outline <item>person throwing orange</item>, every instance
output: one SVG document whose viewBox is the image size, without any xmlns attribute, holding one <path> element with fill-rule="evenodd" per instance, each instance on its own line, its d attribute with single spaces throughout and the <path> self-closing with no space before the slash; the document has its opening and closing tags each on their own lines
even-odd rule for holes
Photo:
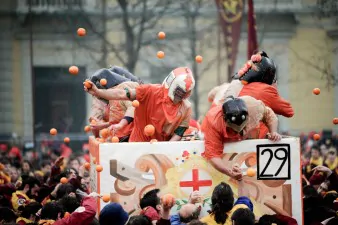
<svg viewBox="0 0 338 225">
<path fill-rule="evenodd" d="M 134 127 L 130 136 L 129 142 L 147 142 L 152 139 L 156 139 L 159 141 L 180 141 L 184 133 L 189 126 L 192 112 L 191 108 L 191 104 L 188 100 L 195 85 L 195 82 L 192 71 L 186 67 L 180 67 L 173 70 L 165 79 L 162 85 L 158 84 L 143 84 L 135 88 L 125 88 L 124 90 L 116 89 L 109 89 L 107 90 L 99 89 L 94 85 L 88 89 L 85 85 L 83 89 L 94 96 L 108 100 L 139 100 L 139 107 L 136 108 L 134 114 Z M 144 133 L 144 128 L 151 123 L 155 128 L 155 133 L 149 137 Z"/>
<path fill-rule="evenodd" d="M 277 117 L 271 109 L 265 106 L 263 102 L 249 96 L 245 96 L 236 98 L 229 96 L 222 105 L 215 106 L 209 110 L 202 124 L 202 127 L 204 131 L 205 145 L 205 151 L 202 156 L 209 160 L 212 166 L 219 171 L 235 179 L 239 180 L 242 178 L 242 174 L 239 168 L 233 168 L 231 169 L 226 166 L 222 160 L 223 154 L 224 144 L 227 143 L 251 138 L 257 130 L 257 128 L 262 120 L 269 129 L 269 139 L 273 141 L 279 141 L 282 137 L 277 133 L 278 121 Z"/>
</svg>

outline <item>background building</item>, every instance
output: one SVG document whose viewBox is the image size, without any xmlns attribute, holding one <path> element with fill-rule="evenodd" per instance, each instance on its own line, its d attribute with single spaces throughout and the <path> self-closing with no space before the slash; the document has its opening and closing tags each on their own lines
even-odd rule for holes
<svg viewBox="0 0 338 225">
<path fill-rule="evenodd" d="M 173 67 L 188 65 L 193 68 L 198 83 L 193 97 L 195 117 L 203 116 L 208 109 L 207 94 L 213 87 L 226 81 L 228 77 L 226 55 L 223 41 L 230 41 L 220 34 L 217 11 L 214 1 L 202 0 L 190 1 L 149 0 L 120 1 L 106 0 L 78 0 L 58 1 L 36 0 L 32 1 L 18 0 L 3 0 L 0 6 L 0 25 L 2 31 L 0 35 L 0 68 L 2 72 L 0 86 L 0 107 L 1 111 L 0 124 L 0 133 L 6 138 L 14 133 L 25 141 L 33 141 L 35 133 L 38 139 L 52 127 L 56 127 L 60 133 L 65 133 L 73 139 L 86 139 L 83 128 L 86 124 L 90 109 L 91 97 L 82 91 L 82 81 L 96 70 L 111 65 L 117 65 L 126 67 L 147 82 L 160 83 Z M 280 94 L 291 101 L 296 113 L 293 119 L 280 118 L 280 130 L 296 134 L 313 130 L 333 129 L 332 118 L 338 115 L 338 89 L 335 85 L 337 78 L 338 43 L 337 38 L 337 20 L 330 15 L 323 13 L 324 6 L 318 5 L 317 1 L 303 0 L 254 0 L 258 35 L 260 49 L 266 50 L 278 65 L 278 82 Z M 235 70 L 239 69 L 246 60 L 247 32 L 246 10 L 243 16 L 242 32 Z M 88 36 L 79 38 L 75 33 L 78 27 L 86 27 Z M 77 65 L 81 72 L 76 76 L 70 75 L 67 68 L 72 65 Z M 167 56 L 162 60 L 158 60 L 155 53 L 162 49 Z M 156 35 L 160 31 L 166 32 L 166 40 L 158 40 Z M 199 54 L 203 56 L 203 63 L 197 65 L 193 59 Z M 322 91 L 319 96 L 314 96 L 311 90 L 318 86 Z"/>
</svg>

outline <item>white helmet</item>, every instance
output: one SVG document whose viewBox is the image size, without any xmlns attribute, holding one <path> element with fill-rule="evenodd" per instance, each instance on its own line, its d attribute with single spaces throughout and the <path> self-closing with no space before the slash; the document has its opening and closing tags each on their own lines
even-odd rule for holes
<svg viewBox="0 0 338 225">
<path fill-rule="evenodd" d="M 181 101 L 184 99 L 188 98 L 191 94 L 191 92 L 195 85 L 195 82 L 192 71 L 187 67 L 180 67 L 175 69 L 165 78 L 165 79 L 163 83 L 164 87 L 169 90 L 168 91 L 168 95 L 169 97 L 173 102 L 176 97 L 176 100 Z"/>
</svg>

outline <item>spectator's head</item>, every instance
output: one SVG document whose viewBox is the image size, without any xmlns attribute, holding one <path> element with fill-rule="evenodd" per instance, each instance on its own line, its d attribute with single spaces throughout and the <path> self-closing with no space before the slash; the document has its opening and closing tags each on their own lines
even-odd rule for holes
<svg viewBox="0 0 338 225">
<path fill-rule="evenodd" d="M 214 216 L 217 223 L 224 224 L 226 221 L 227 217 L 228 217 L 226 213 L 230 211 L 232 209 L 234 201 L 233 191 L 229 185 L 223 182 L 218 185 L 215 188 L 212 194 L 211 200 L 212 202 L 211 208 L 211 212 Z"/>
<path fill-rule="evenodd" d="M 16 214 L 9 208 L 5 207 L 0 207 L 0 225 L 3 221 L 5 223 L 9 223 L 14 222 L 14 225 L 17 218 Z"/>
<path fill-rule="evenodd" d="M 59 199 L 64 198 L 62 197 L 67 196 L 71 193 L 75 193 L 76 191 L 73 185 L 69 183 L 65 183 L 67 184 L 61 184 L 58 189 L 56 193 L 56 198 Z"/>
<path fill-rule="evenodd" d="M 136 215 L 138 216 L 134 216 L 130 217 L 130 218 L 126 225 L 152 225 L 152 224 L 151 220 L 147 217 L 143 215 Z"/>
<path fill-rule="evenodd" d="M 141 209 L 144 209 L 146 207 L 152 207 L 158 211 L 161 209 L 161 201 L 159 195 L 160 190 L 159 189 L 155 189 L 148 192 L 142 197 L 140 201 L 140 205 Z"/>
<path fill-rule="evenodd" d="M 80 162 L 78 158 L 71 158 L 69 162 L 69 168 L 73 168 L 74 169 L 77 171 L 79 171 L 80 166 Z"/>
<path fill-rule="evenodd" d="M 123 225 L 127 222 L 128 218 L 129 217 L 127 212 L 125 211 L 124 210 L 120 204 L 116 203 L 110 203 L 105 206 L 100 213 L 99 217 L 99 221 L 100 225 L 112 225 L 110 224 L 119 225 Z"/>
<path fill-rule="evenodd" d="M 328 151 L 328 148 L 327 147 L 324 143 L 320 145 L 320 151 L 321 155 L 325 157 L 327 155 Z"/>
<path fill-rule="evenodd" d="M 32 166 L 30 162 L 26 160 L 24 160 L 22 164 L 22 172 L 26 174 L 29 174 L 27 173 L 31 172 L 32 168 Z"/>
<path fill-rule="evenodd" d="M 324 195 L 323 202 L 326 207 L 333 209 L 335 209 L 334 202 L 338 197 L 338 195 L 336 191 L 330 191 L 328 192 Z"/>
<path fill-rule="evenodd" d="M 261 216 L 257 224 L 258 225 L 273 225 L 271 224 L 281 225 L 281 224 L 278 219 L 277 219 L 275 215 L 264 215 L 262 216 Z"/>
<path fill-rule="evenodd" d="M 14 183 L 17 181 L 20 176 L 20 174 L 19 170 L 14 167 L 11 167 L 9 171 L 10 171 L 10 174 L 9 174 L 11 178 L 11 182 Z"/>
<path fill-rule="evenodd" d="M 254 225 L 255 223 L 255 216 L 251 210 L 247 208 L 240 208 L 233 212 L 231 219 L 234 222 L 231 224 L 236 225 Z"/>
<path fill-rule="evenodd" d="M 74 196 L 68 196 L 70 195 L 62 197 L 60 201 L 60 205 L 62 206 L 64 211 L 67 212 L 71 213 L 75 211 L 79 206 L 80 208 L 80 203 L 76 197 Z"/>
<path fill-rule="evenodd" d="M 201 207 L 199 207 L 193 204 L 185 204 L 187 205 L 183 205 L 179 211 L 180 220 L 182 223 L 186 223 L 186 224 L 192 221 L 192 220 L 196 220 L 199 219 L 200 211 L 201 211 Z"/>
<path fill-rule="evenodd" d="M 44 160 L 41 165 L 41 169 L 44 174 L 49 173 L 51 170 L 51 164 L 50 160 Z"/>
<path fill-rule="evenodd" d="M 318 159 L 320 157 L 320 153 L 319 149 L 315 144 L 313 147 L 312 145 L 311 152 L 311 157 L 314 159 Z"/>
<path fill-rule="evenodd" d="M 62 208 L 58 202 L 51 202 L 49 203 L 48 203 L 42 208 L 40 216 L 40 219 L 45 220 L 56 220 L 64 217 L 64 212 Z"/>
<path fill-rule="evenodd" d="M 20 211 L 22 211 L 20 216 L 24 218 L 28 219 L 35 222 L 36 214 L 42 207 L 40 203 L 34 202 L 32 202 L 25 206 L 21 206 L 22 210 L 19 208 Z"/>
<path fill-rule="evenodd" d="M 330 148 L 329 152 L 328 150 L 327 158 L 330 163 L 334 163 L 337 158 L 337 152 L 335 148 Z"/>
<path fill-rule="evenodd" d="M 75 169 L 73 168 L 69 168 L 65 170 L 64 173 L 67 178 L 68 179 L 77 178 L 78 175 L 78 171 Z"/>
<path fill-rule="evenodd" d="M 24 190 L 27 185 L 29 188 L 28 192 L 26 193 L 28 197 L 32 199 L 33 198 L 37 196 L 38 196 L 38 192 L 40 188 L 40 183 L 36 178 L 32 177 L 26 177 L 25 179 L 23 178 L 22 184 L 20 188 L 17 189 L 20 190 Z"/>
</svg>

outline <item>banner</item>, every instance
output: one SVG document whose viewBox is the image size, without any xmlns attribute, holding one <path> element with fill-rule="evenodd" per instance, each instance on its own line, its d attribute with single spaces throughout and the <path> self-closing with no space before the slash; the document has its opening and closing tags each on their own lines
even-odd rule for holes
<svg viewBox="0 0 338 225">
<path fill-rule="evenodd" d="M 251 56 L 258 51 L 257 33 L 256 26 L 255 16 L 254 9 L 253 0 L 248 0 L 248 47 L 247 56 L 249 61 L 251 57 Z"/>
<path fill-rule="evenodd" d="M 238 195 L 238 183 L 213 168 L 201 155 L 204 150 L 204 141 L 191 141 L 189 142 L 167 142 L 145 143 L 100 143 L 98 151 L 91 151 L 91 167 L 95 168 L 93 158 L 104 167 L 100 174 L 93 169 L 90 176 L 98 180 L 92 180 L 94 189 L 102 194 L 109 194 L 112 201 L 120 203 L 127 212 L 139 212 L 139 200 L 146 192 L 155 188 L 161 188 L 161 194 L 172 193 L 176 198 L 176 204 L 173 208 L 171 213 L 175 213 L 183 205 L 187 203 L 190 193 L 195 190 L 200 191 L 204 198 L 202 215 L 206 215 L 211 203 L 211 197 L 214 187 L 221 182 L 226 182 L 231 186 L 236 199 Z M 302 204 L 299 138 L 285 138 L 278 144 L 262 139 L 242 141 L 225 145 L 223 158 L 224 164 L 231 166 L 237 163 L 245 174 L 249 167 L 258 169 L 256 175 L 252 177 L 244 176 L 245 187 L 249 190 L 251 199 L 254 205 L 254 212 L 257 217 L 266 214 L 274 214 L 278 211 L 294 217 L 302 225 Z M 99 205 L 101 209 L 106 203 L 100 200 Z M 96 148 L 95 144 L 90 146 Z"/>
<path fill-rule="evenodd" d="M 244 5 L 242 0 L 216 0 L 216 4 L 220 15 L 220 26 L 222 27 L 224 35 L 224 39 L 226 48 L 228 65 L 228 76 L 231 78 L 234 72 L 234 68 L 238 51 L 238 44 L 240 39 L 242 18 Z"/>
</svg>

